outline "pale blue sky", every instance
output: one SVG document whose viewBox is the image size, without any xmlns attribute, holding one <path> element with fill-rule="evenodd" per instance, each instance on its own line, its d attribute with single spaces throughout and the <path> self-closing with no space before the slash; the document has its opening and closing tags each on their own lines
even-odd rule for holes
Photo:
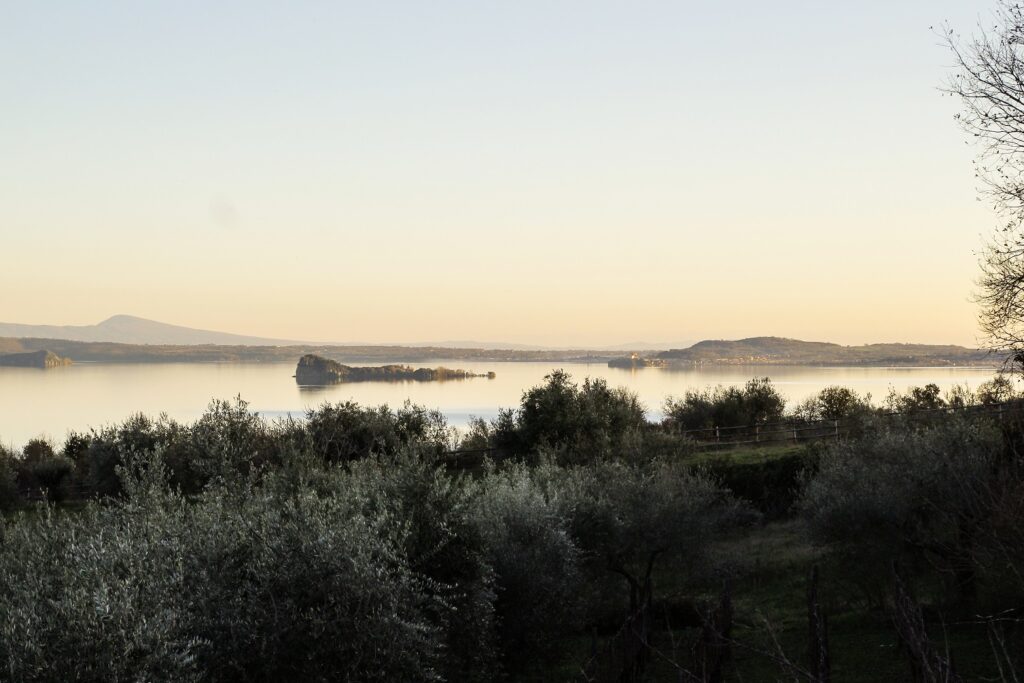
<svg viewBox="0 0 1024 683">
<path fill-rule="evenodd" d="M 871 341 L 975 342 L 977 332 L 970 298 L 981 238 L 997 221 L 976 198 L 970 149 L 954 122 L 955 102 L 938 94 L 951 60 L 930 28 L 946 20 L 968 32 L 992 10 L 990 2 L 537 2 L 325 3 L 4 3 L 0 18 L 0 321 L 89 324 L 117 312 L 257 335 L 333 340 L 411 341 L 465 338 L 558 344 L 601 344 L 769 334 L 852 343 Z"/>
</svg>

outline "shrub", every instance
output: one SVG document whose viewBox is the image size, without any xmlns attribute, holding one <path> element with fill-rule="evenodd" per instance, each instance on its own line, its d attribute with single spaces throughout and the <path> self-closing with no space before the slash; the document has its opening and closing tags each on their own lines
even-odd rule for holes
<svg viewBox="0 0 1024 683">
<path fill-rule="evenodd" d="M 500 472 L 492 471 L 478 482 L 471 518 L 484 542 L 485 554 L 494 571 L 497 593 L 495 607 L 504 662 L 508 670 L 518 671 L 552 661 L 560 652 L 565 634 L 575 631 L 581 615 L 580 553 L 570 535 L 567 522 L 557 499 L 545 492 L 525 466 L 518 465 Z"/>
<path fill-rule="evenodd" d="M 20 466 L 20 482 L 23 489 L 40 493 L 45 496 L 47 500 L 54 502 L 61 502 L 69 496 L 73 469 L 73 462 L 59 456 L 52 456 L 30 461 L 21 461 Z"/>
<path fill-rule="evenodd" d="M 808 421 L 831 420 L 846 420 L 852 418 L 865 417 L 873 412 L 870 395 L 862 397 L 855 392 L 845 387 L 837 386 L 830 386 L 823 389 L 817 394 L 807 399 L 798 406 L 794 412 L 796 418 Z"/>
<path fill-rule="evenodd" d="M 352 463 L 344 494 L 368 516 L 386 518 L 403 530 L 401 549 L 410 567 L 425 579 L 424 590 L 429 599 L 423 612 L 440 634 L 446 654 L 442 671 L 446 680 L 473 681 L 491 681 L 495 674 L 495 648 L 493 572 L 486 559 L 481 531 L 469 518 L 470 498 L 466 487 L 429 462 L 433 454 L 428 446 L 425 453 L 408 448 L 389 458 L 368 458 Z"/>
<path fill-rule="evenodd" d="M 191 503 L 166 489 L 166 473 L 157 456 L 134 462 L 135 471 L 121 478 L 128 500 L 103 507 L 92 504 L 76 515 L 46 514 L 5 524 L 0 565 L 0 655 L 6 680 L 389 680 L 436 680 L 440 641 L 425 612 L 432 600 L 404 557 L 402 530 L 385 517 L 362 514 L 341 495 L 327 497 L 306 493 L 280 496 L 271 487 L 246 492 L 211 489 Z"/>
<path fill-rule="evenodd" d="M 950 418 L 919 430 L 901 421 L 855 441 L 835 443 L 824 450 L 817 474 L 809 480 L 802 502 L 813 536 L 857 558 L 856 571 L 863 574 L 873 568 L 879 576 L 888 574 L 888 563 L 895 558 L 920 567 L 926 558 L 954 577 L 961 589 L 969 593 L 973 588 L 973 561 L 978 525 L 983 523 L 986 491 L 1003 447 L 1000 433 L 987 422 Z"/>
<path fill-rule="evenodd" d="M 158 441 L 154 420 L 140 413 L 131 416 L 121 424 L 92 431 L 88 437 L 88 447 L 81 453 L 78 465 L 80 480 L 95 496 L 116 496 L 121 494 L 122 486 L 117 472 L 125 463 L 126 454 L 153 452 Z"/>
<path fill-rule="evenodd" d="M 688 390 L 681 399 L 670 397 L 665 401 L 664 409 L 666 426 L 678 430 L 706 429 L 716 427 L 744 427 L 781 421 L 785 407 L 785 401 L 772 384 L 768 377 L 749 380 L 743 388 L 722 386 L 701 391 Z"/>
<path fill-rule="evenodd" d="M 904 394 L 898 393 L 895 389 L 891 389 L 886 399 L 885 404 L 886 409 L 891 412 L 907 414 L 925 411 L 933 411 L 946 407 L 947 403 L 942 397 L 940 388 L 935 384 L 928 384 L 923 387 L 913 387 Z"/>
<path fill-rule="evenodd" d="M 1009 401 L 1017 398 L 1021 395 L 1017 391 L 1011 378 L 1004 374 L 1000 374 L 991 380 L 980 385 L 976 393 L 977 401 L 983 405 L 992 405 Z"/>
<path fill-rule="evenodd" d="M 563 470 L 542 467 L 537 476 L 547 477 L 550 495 L 556 495 L 568 520 L 573 538 L 596 573 L 611 572 L 625 581 L 631 612 L 652 599 L 652 573 L 659 562 L 674 561 L 692 569 L 704 560 L 708 544 L 717 532 L 729 525 L 754 518 L 748 509 L 704 473 L 692 471 L 676 463 L 653 463 L 640 467 L 611 461 Z"/>
<path fill-rule="evenodd" d="M 525 391 L 517 411 L 502 411 L 492 425 L 492 445 L 524 455 L 536 456 L 541 450 L 557 453 L 562 463 L 585 462 L 614 454 L 629 434 L 647 427 L 644 409 L 636 395 L 623 388 L 610 389 L 604 380 L 587 378 L 578 386 L 564 370 L 556 370 L 545 377 L 545 383 Z"/>
<path fill-rule="evenodd" d="M 305 428 L 310 448 L 327 463 L 342 463 L 377 455 L 395 455 L 405 446 L 415 443 L 428 444 L 436 454 L 452 449 L 454 435 L 440 412 L 427 410 L 408 402 L 398 411 L 393 411 L 386 406 L 375 408 L 364 408 L 353 402 L 326 404 L 308 412 Z"/>
<path fill-rule="evenodd" d="M 10 511 L 20 505 L 21 497 L 17 485 L 17 460 L 12 452 L 0 444 L 0 512 Z"/>
<path fill-rule="evenodd" d="M 174 424 L 167 425 L 168 429 L 156 429 L 162 443 L 180 443 L 183 438 L 186 442 L 187 465 L 198 484 L 215 479 L 226 479 L 256 471 L 269 464 L 279 463 L 273 436 L 262 418 L 256 412 L 249 410 L 248 403 L 239 397 L 231 401 L 213 400 L 201 417 L 186 433 L 173 440 L 168 433 L 174 431 Z"/>
</svg>

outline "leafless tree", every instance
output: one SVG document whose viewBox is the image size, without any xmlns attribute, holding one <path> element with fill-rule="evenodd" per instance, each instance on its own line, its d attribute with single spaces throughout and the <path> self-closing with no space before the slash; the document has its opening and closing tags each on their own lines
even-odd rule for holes
<svg viewBox="0 0 1024 683">
<path fill-rule="evenodd" d="M 962 110 L 957 118 L 962 127 L 979 145 L 976 172 L 984 196 L 991 200 L 1005 222 L 989 241 L 982 253 L 978 300 L 981 307 L 980 322 L 990 347 L 1006 354 L 1011 364 L 1024 368 L 1024 5 L 1006 0 L 999 0 L 989 25 L 979 26 L 977 35 L 965 39 L 947 26 L 943 31 L 943 40 L 954 56 L 956 71 L 944 90 L 961 100 Z"/>
</svg>

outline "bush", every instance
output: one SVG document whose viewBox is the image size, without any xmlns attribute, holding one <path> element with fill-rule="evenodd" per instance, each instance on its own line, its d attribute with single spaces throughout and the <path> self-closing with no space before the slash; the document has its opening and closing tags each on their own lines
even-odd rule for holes
<svg viewBox="0 0 1024 683">
<path fill-rule="evenodd" d="M 117 472 L 125 463 L 126 455 L 152 453 L 158 442 L 156 423 L 148 417 L 140 413 L 129 417 L 122 424 L 92 431 L 87 439 L 88 447 L 82 451 L 77 464 L 80 480 L 94 496 L 119 496 L 122 492 L 122 485 Z"/>
<path fill-rule="evenodd" d="M 73 465 L 69 460 L 56 454 L 51 444 L 44 439 L 32 439 L 23 447 L 21 460 L 16 463 L 18 484 L 21 489 L 45 496 L 49 501 L 62 502 L 67 496 L 71 485 Z"/>
<path fill-rule="evenodd" d="M 454 437 L 442 414 L 407 402 L 400 410 L 394 412 L 386 406 L 375 408 L 364 408 L 353 402 L 326 404 L 307 412 L 306 429 L 309 447 L 327 463 L 345 463 L 375 455 L 396 455 L 403 447 L 416 443 L 428 445 L 436 455 L 452 449 Z"/>
<path fill-rule="evenodd" d="M 837 443 L 824 449 L 818 471 L 808 483 L 802 502 L 813 536 L 820 542 L 832 544 L 856 560 L 856 572 L 862 575 L 874 568 L 876 575 L 888 575 L 888 564 L 896 559 L 921 568 L 927 560 L 955 579 L 960 589 L 967 593 L 972 591 L 978 525 L 985 525 L 986 492 L 1003 449 L 1002 438 L 993 426 L 984 421 L 951 418 L 919 430 L 901 421 L 855 441 Z"/>
<path fill-rule="evenodd" d="M 462 483 L 426 461 L 433 454 L 428 446 L 425 454 L 409 448 L 390 458 L 367 458 L 352 464 L 345 495 L 367 515 L 389 519 L 403 530 L 402 551 L 410 567 L 425 579 L 424 590 L 429 599 L 425 605 L 424 612 L 442 636 L 446 655 L 442 671 L 447 681 L 491 681 L 496 673 L 493 572 L 487 561 L 480 529 L 469 520 L 470 496 Z"/>
<path fill-rule="evenodd" d="M 898 393 L 895 389 L 891 389 L 885 401 L 885 407 L 890 412 L 907 414 L 925 411 L 933 411 L 946 407 L 947 403 L 942 397 L 940 388 L 935 384 L 928 384 L 923 387 L 913 387 L 904 394 Z"/>
<path fill-rule="evenodd" d="M 385 517 L 364 515 L 341 495 L 323 497 L 307 493 L 280 497 L 269 489 L 247 493 L 210 489 L 192 504 L 167 489 L 162 464 L 155 457 L 139 464 L 137 472 L 122 479 L 129 500 L 102 508 L 94 504 L 75 516 L 47 514 L 5 525 L 0 565 L 0 657 L 5 663 L 5 680 L 381 680 L 436 680 L 441 640 L 426 614 L 432 600 L 404 557 L 402 529 Z"/>
<path fill-rule="evenodd" d="M 978 388 L 976 394 L 978 402 L 983 405 L 992 405 L 1009 401 L 1019 398 L 1020 394 L 1017 391 L 1011 378 L 1004 374 L 1000 374 L 988 382 L 982 383 Z"/>
<path fill-rule="evenodd" d="M 471 518 L 484 542 L 485 556 L 494 570 L 497 593 L 495 607 L 504 663 L 508 670 L 517 671 L 551 662 L 560 652 L 564 636 L 577 628 L 581 613 L 580 553 L 569 533 L 567 521 L 556 499 L 544 491 L 526 466 L 518 465 L 501 472 L 490 471 L 476 486 Z"/>
<path fill-rule="evenodd" d="M 0 512 L 10 511 L 21 504 L 21 497 L 17 485 L 17 469 L 18 463 L 13 453 L 0 444 Z"/>
<path fill-rule="evenodd" d="M 862 397 L 848 388 L 839 386 L 831 386 L 823 389 L 817 394 L 805 400 L 794 410 L 794 416 L 798 419 L 807 421 L 834 420 L 845 420 L 865 417 L 874 412 L 870 395 Z"/>
<path fill-rule="evenodd" d="M 681 399 L 669 397 L 664 404 L 665 424 L 675 430 L 709 429 L 716 427 L 747 427 L 781 421 L 785 407 L 785 401 L 772 384 L 768 377 L 749 380 L 743 388 L 721 386 L 701 391 L 688 390 Z"/>
<path fill-rule="evenodd" d="M 610 389 L 604 380 L 587 378 L 578 386 L 564 370 L 556 370 L 545 377 L 545 383 L 524 392 L 518 411 L 502 411 L 491 426 L 492 446 L 524 455 L 536 456 L 542 449 L 557 454 L 562 463 L 586 462 L 615 454 L 631 433 L 647 428 L 645 412 L 636 395 L 623 388 Z"/>
<path fill-rule="evenodd" d="M 693 569 L 705 560 L 705 552 L 712 538 L 726 526 L 754 519 L 750 511 L 704 473 L 692 471 L 676 463 L 653 463 L 643 466 L 628 465 L 620 462 L 601 462 L 590 466 L 559 470 L 551 467 L 541 468 L 537 476 L 547 479 L 550 495 L 555 495 L 568 521 L 573 538 L 596 573 L 612 572 L 625 582 L 631 612 L 652 599 L 652 574 L 658 563 L 671 562 Z"/>
</svg>

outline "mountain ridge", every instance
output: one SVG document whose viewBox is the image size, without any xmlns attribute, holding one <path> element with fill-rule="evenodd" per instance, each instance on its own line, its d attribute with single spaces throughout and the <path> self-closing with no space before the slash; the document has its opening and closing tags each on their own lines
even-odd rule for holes
<svg viewBox="0 0 1024 683">
<path fill-rule="evenodd" d="M 0 322 L 0 337 L 19 338 L 44 338 L 86 342 L 103 342 L 148 345 L 199 345 L 204 344 L 258 346 L 294 345 L 302 342 L 220 332 L 175 325 L 119 313 L 93 325 L 36 325 Z"/>
</svg>

